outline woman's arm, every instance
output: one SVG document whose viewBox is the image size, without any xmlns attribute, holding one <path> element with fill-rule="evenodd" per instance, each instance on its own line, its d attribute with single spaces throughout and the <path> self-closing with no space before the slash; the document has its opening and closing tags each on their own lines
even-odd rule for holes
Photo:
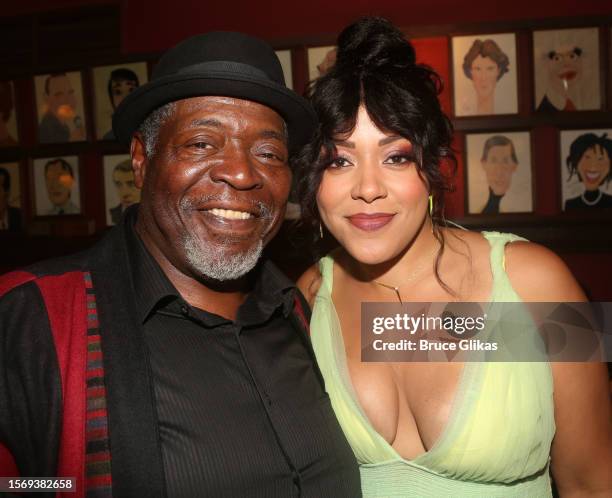
<svg viewBox="0 0 612 498">
<path fill-rule="evenodd" d="M 602 363 L 552 363 L 556 432 L 551 451 L 552 472 L 560 494 L 561 498 L 596 497 L 612 497 L 612 439 L 610 395 L 606 365 Z M 523 300 L 538 302 L 574 302 L 586 300 L 583 292 L 562 260 L 552 252 L 535 244 L 520 242 L 508 245 L 506 252 L 506 268 L 514 288 Z"/>
</svg>

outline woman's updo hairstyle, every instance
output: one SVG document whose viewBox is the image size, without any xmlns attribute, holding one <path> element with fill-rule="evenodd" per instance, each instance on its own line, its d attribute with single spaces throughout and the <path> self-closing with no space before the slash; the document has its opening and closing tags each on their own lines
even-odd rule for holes
<svg viewBox="0 0 612 498">
<path fill-rule="evenodd" d="M 335 64 L 328 72 L 310 84 L 307 94 L 319 118 L 319 126 L 310 143 L 303 148 L 294 161 L 299 177 L 297 186 L 301 204 L 303 221 L 316 227 L 317 234 L 320 220 L 316 204 L 316 197 L 323 173 L 336 154 L 334 140 L 342 140 L 350 135 L 355 126 L 359 107 L 363 104 L 375 125 L 382 131 L 399 134 L 411 142 L 417 161 L 420 176 L 426 180 L 434 197 L 433 219 L 443 220 L 443 208 L 444 192 L 448 190 L 447 180 L 440 170 L 440 161 L 447 158 L 454 167 L 455 159 L 451 149 L 452 125 L 441 109 L 438 99 L 442 86 L 439 76 L 429 67 L 416 63 L 415 50 L 399 29 L 383 18 L 367 17 L 359 20 L 342 31 L 337 40 L 337 55 Z M 441 239 L 441 233 L 434 224 L 437 237 Z"/>
</svg>

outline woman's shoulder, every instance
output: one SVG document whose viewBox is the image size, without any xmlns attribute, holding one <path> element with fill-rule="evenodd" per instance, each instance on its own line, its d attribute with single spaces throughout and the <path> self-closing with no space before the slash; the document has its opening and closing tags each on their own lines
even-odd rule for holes
<svg viewBox="0 0 612 498">
<path fill-rule="evenodd" d="M 505 251 L 506 272 L 515 290 L 524 301 L 583 301 L 587 298 L 564 261 L 555 253 L 549 249 L 539 244 L 523 240 L 508 244 Z"/>
<path fill-rule="evenodd" d="M 497 245 L 503 250 L 504 269 L 515 291 L 525 301 L 581 301 L 585 299 L 584 294 L 567 266 L 559 256 L 542 245 L 528 241 L 523 238 L 510 233 L 496 232 L 482 232 L 453 229 L 446 229 L 445 235 L 451 235 L 445 238 L 451 247 L 455 247 L 458 251 L 463 247 L 469 251 L 473 267 L 483 269 L 488 267 L 492 249 Z M 503 254 L 499 254 L 501 260 Z"/>
</svg>

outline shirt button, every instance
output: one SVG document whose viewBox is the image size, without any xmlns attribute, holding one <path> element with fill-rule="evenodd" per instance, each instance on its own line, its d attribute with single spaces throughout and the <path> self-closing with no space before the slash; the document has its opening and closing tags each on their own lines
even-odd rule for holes
<svg viewBox="0 0 612 498">
<path fill-rule="evenodd" d="M 183 316 L 188 316 L 190 315 L 188 307 L 184 304 L 183 303 L 180 307 L 181 314 L 185 315 Z"/>
</svg>

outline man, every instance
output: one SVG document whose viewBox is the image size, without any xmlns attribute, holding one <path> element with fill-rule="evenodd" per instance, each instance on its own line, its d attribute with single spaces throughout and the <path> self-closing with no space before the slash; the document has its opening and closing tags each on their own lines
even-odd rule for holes
<svg viewBox="0 0 612 498">
<path fill-rule="evenodd" d="M 76 114 L 77 103 L 74 89 L 67 73 L 56 73 L 48 76 L 45 81 L 44 90 L 45 105 L 46 109 L 39 124 L 39 143 L 59 143 L 85 140 L 85 131 L 81 117 Z"/>
<path fill-rule="evenodd" d="M 115 112 L 113 129 L 120 142 L 130 141 L 135 184 L 142 189 L 141 204 L 128 209 L 120 225 L 91 250 L 75 257 L 37 265 L 26 272 L 12 273 L 0 282 L 6 289 L 0 307 L 0 434 L 24 476 L 77 475 L 77 496 L 176 497 L 360 497 L 359 474 L 354 457 L 333 414 L 305 330 L 304 301 L 293 285 L 268 261 L 259 261 L 262 249 L 276 233 L 282 221 L 291 178 L 287 155 L 306 142 L 316 126 L 310 105 L 285 87 L 281 66 L 273 50 L 264 42 L 241 34 L 218 32 L 187 39 L 162 57 L 150 82 L 131 93 Z"/>
<path fill-rule="evenodd" d="M 18 143 L 15 138 L 11 135 L 11 131 L 9 128 L 9 120 L 14 110 L 14 102 L 12 84 L 8 81 L 0 81 L 0 147 L 16 146 Z"/>
<path fill-rule="evenodd" d="M 140 189 L 135 184 L 134 177 L 134 173 L 132 169 L 131 160 L 127 159 L 117 164 L 113 170 L 112 177 L 113 183 L 117 190 L 117 194 L 120 201 L 118 205 L 109 209 L 111 220 L 113 224 L 118 224 L 124 211 L 131 205 L 140 201 Z"/>
<path fill-rule="evenodd" d="M 44 168 L 47 193 L 52 206 L 45 214 L 50 215 L 79 214 L 81 209 L 71 200 L 72 191 L 74 186 L 74 173 L 71 165 L 65 160 L 61 158 L 57 158 L 51 160 L 46 163 Z"/>
<path fill-rule="evenodd" d="M 127 68 L 117 68 L 111 72 L 107 87 L 109 98 L 113 111 L 114 112 L 122 101 L 136 88 L 139 86 L 139 79 L 135 72 Z M 111 128 L 103 137 L 103 140 L 114 140 L 115 137 Z"/>
<path fill-rule="evenodd" d="M 500 212 L 500 203 L 510 188 L 513 174 L 517 171 L 518 161 L 513 143 L 509 138 L 499 135 L 494 135 L 485 142 L 481 159 L 481 165 L 485 173 L 489 190 L 489 197 L 482 211 L 483 214 L 496 214 Z"/>
<path fill-rule="evenodd" d="M 18 208 L 10 206 L 9 202 L 11 186 L 11 180 L 9 172 L 6 168 L 0 167 L 0 230 L 17 231 L 21 230 L 21 210 Z"/>
</svg>

